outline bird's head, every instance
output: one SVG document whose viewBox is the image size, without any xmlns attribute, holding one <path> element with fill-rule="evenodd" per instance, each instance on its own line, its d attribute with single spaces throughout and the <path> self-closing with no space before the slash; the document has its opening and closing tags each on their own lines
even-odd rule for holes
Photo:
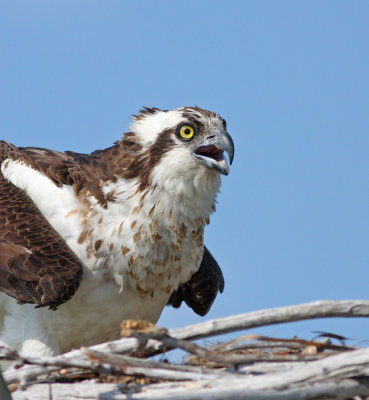
<svg viewBox="0 0 369 400">
<path fill-rule="evenodd" d="M 174 110 L 160 110 L 156 108 L 143 108 L 139 114 L 134 116 L 134 121 L 131 127 L 131 132 L 135 134 L 141 145 L 153 156 L 156 151 L 161 156 L 170 155 L 171 161 L 190 169 L 206 168 L 228 176 L 230 170 L 225 155 L 227 153 L 231 165 L 234 155 L 234 145 L 231 136 L 227 133 L 225 120 L 213 112 L 194 107 L 184 107 Z"/>
<path fill-rule="evenodd" d="M 117 156 L 121 160 L 116 163 L 116 174 L 126 179 L 134 179 L 140 192 L 157 188 L 159 193 L 168 193 L 173 201 L 182 204 L 187 204 L 194 214 L 197 206 L 201 209 L 214 207 L 215 198 L 220 186 L 220 174 L 229 175 L 229 165 L 233 162 L 234 146 L 231 136 L 227 133 L 225 120 L 215 113 L 195 107 L 184 107 L 173 110 L 160 110 L 156 108 L 143 108 L 134 118 L 129 131 L 118 144 Z"/>
<path fill-rule="evenodd" d="M 116 201 L 116 193 L 126 193 L 132 191 L 131 196 L 141 195 L 141 204 L 148 192 L 164 209 L 184 215 L 207 218 L 215 209 L 216 198 L 221 182 L 220 175 L 229 175 L 229 168 L 234 156 L 234 143 L 226 129 L 226 121 L 215 113 L 195 107 L 183 107 L 173 110 L 160 110 L 156 108 L 143 108 L 134 118 L 129 131 L 111 147 L 104 150 L 98 150 L 92 153 L 91 163 L 99 164 L 100 175 L 93 182 L 94 189 L 102 187 L 104 201 L 109 197 Z"/>
</svg>

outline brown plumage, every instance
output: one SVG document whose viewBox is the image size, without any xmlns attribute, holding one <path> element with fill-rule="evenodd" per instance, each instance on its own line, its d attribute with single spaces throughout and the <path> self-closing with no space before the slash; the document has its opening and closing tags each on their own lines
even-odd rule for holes
<svg viewBox="0 0 369 400">
<path fill-rule="evenodd" d="M 198 271 L 194 274 L 192 276 L 189 281 L 179 286 L 179 287 L 171 296 L 168 304 L 176 308 L 180 307 L 183 301 L 195 312 L 201 316 L 203 316 L 207 314 L 216 297 L 218 292 L 222 293 L 224 289 L 224 280 L 222 272 L 218 264 L 207 248 L 204 246 L 204 255 Z"/>
<path fill-rule="evenodd" d="M 47 306 L 54 308 L 71 298 L 77 289 L 82 278 L 82 265 L 74 254 L 42 215 L 29 197 L 23 191 L 4 179 L 1 174 L 0 184 L 0 290 L 13 297 L 22 303 L 35 303 L 38 307 Z M 49 177 L 57 185 L 71 185 L 77 195 L 88 192 L 94 195 L 104 207 L 108 201 L 115 201 L 105 197 L 101 189 L 101 182 L 115 181 L 117 175 L 129 179 L 140 177 L 139 190 L 143 191 L 150 183 L 150 172 L 160 158 L 171 147 L 171 141 L 167 139 L 169 132 L 163 131 L 149 151 L 141 152 L 142 148 L 133 132 L 126 133 L 122 140 L 115 143 L 112 147 L 89 154 L 82 154 L 68 151 L 64 153 L 42 148 L 19 148 L 4 141 L 0 141 L 0 163 L 7 159 L 20 160 Z M 223 292 L 224 282 L 222 272 L 209 251 L 205 248 L 204 256 L 198 272 L 186 283 L 180 286 L 167 303 L 177 308 L 184 302 L 200 315 L 205 315 L 210 308 L 218 292 Z M 142 118 L 146 115 L 154 113 L 158 110 L 146 108 L 136 118 Z M 100 242 L 95 244 L 95 251 L 101 246 Z"/>
<path fill-rule="evenodd" d="M 0 334 L 0 340 L 27 354 L 42 355 L 56 354 L 74 348 L 119 337 L 119 323 L 124 319 L 136 318 L 156 322 L 166 304 L 178 307 L 184 302 L 198 314 L 206 315 L 218 293 L 223 291 L 224 281 L 221 269 L 203 243 L 204 230 L 215 207 L 222 175 L 229 175 L 230 169 L 224 153 L 228 153 L 230 165 L 234 154 L 234 146 L 223 119 L 215 113 L 195 107 L 184 107 L 174 110 L 164 111 L 154 108 L 145 108 L 135 117 L 128 133 L 110 147 L 86 155 L 70 151 L 62 152 L 33 147 L 22 148 L 0 140 L 0 292 L 0 303 L 3 328 Z"/>
<path fill-rule="evenodd" d="M 13 297 L 22 303 L 33 303 L 39 306 L 47 306 L 54 308 L 71 298 L 78 288 L 82 277 L 82 266 L 78 259 L 42 215 L 29 197 L 20 189 L 0 176 L 0 290 Z"/>
</svg>

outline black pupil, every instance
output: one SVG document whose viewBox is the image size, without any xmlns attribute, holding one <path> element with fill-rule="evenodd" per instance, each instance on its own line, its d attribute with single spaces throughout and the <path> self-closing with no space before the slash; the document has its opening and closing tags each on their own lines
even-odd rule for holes
<svg viewBox="0 0 369 400">
<path fill-rule="evenodd" d="M 188 135 L 191 133 L 191 130 L 188 128 L 185 129 L 185 134 Z"/>
</svg>

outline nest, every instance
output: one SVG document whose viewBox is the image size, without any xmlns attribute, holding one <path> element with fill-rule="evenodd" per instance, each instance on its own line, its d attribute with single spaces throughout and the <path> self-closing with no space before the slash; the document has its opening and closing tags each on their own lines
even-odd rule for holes
<svg viewBox="0 0 369 400">
<path fill-rule="evenodd" d="M 106 399 L 265 399 L 366 399 L 369 394 L 369 349 L 349 346 L 345 337 L 327 332 L 317 332 L 315 336 L 307 340 L 299 338 L 277 338 L 248 334 L 226 342 L 210 343 L 208 338 L 223 334 L 273 324 L 313 318 L 332 317 L 369 317 L 369 301 L 320 301 L 311 303 L 254 312 L 232 316 L 172 330 L 161 328 L 144 321 L 123 321 L 122 326 L 122 339 L 72 351 L 57 357 L 28 357 L 5 347 L 1 348 L 0 358 L 15 361 L 14 366 L 4 372 L 4 378 L 14 400 Z M 168 360 L 168 352 L 174 349 L 180 349 L 188 353 L 179 364 Z M 1 399 L 7 400 L 1 392 L 7 389 L 4 385 L 0 388 Z M 196 339 L 207 339 L 209 342 L 193 343 Z"/>
</svg>

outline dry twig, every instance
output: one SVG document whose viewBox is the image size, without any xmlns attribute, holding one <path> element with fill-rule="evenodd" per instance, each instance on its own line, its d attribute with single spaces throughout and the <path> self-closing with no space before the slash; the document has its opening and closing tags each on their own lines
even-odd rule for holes
<svg viewBox="0 0 369 400">
<path fill-rule="evenodd" d="M 251 337 L 242 337 L 230 344 L 208 349 L 188 341 L 230 332 L 277 323 L 327 317 L 369 317 L 369 301 L 323 301 L 259 311 L 218 319 L 186 327 L 171 330 L 155 329 L 132 333 L 132 337 L 106 343 L 79 350 L 75 350 L 57 357 L 29 357 L 3 349 L 3 357 L 15 360 L 24 366 L 18 369 L 13 368 L 3 373 L 7 383 L 52 382 L 59 374 L 60 369 L 71 371 L 77 368 L 97 374 L 106 373 L 145 377 L 168 382 L 154 385 L 136 386 L 140 393 L 130 393 L 130 399 L 158 398 L 163 399 L 238 399 L 251 397 L 257 399 L 281 398 L 286 399 L 329 397 L 336 399 L 357 396 L 369 395 L 369 349 L 353 350 L 347 346 L 296 339 L 276 339 L 261 337 L 252 337 L 263 342 L 253 346 L 237 343 Z M 138 352 L 147 355 L 172 348 L 180 348 L 223 369 L 206 368 L 192 365 L 176 365 L 137 358 L 122 354 Z M 115 386 L 96 382 L 90 390 L 92 396 L 84 395 L 92 399 L 127 399 L 124 391 L 133 390 L 125 385 Z M 53 383 L 50 388 L 54 400 L 77 399 L 80 388 L 85 388 L 84 383 L 70 385 Z M 44 400 L 49 399 L 41 394 L 45 386 L 36 383 L 21 393 L 18 389 L 13 395 L 14 400 Z M 235 372 L 235 368 L 246 363 L 250 364 Z M 333 338 L 342 336 L 328 334 Z M 283 367 L 276 362 L 284 362 Z M 311 347 L 313 351 L 306 352 Z M 237 349 L 238 353 L 230 351 Z"/>
</svg>

